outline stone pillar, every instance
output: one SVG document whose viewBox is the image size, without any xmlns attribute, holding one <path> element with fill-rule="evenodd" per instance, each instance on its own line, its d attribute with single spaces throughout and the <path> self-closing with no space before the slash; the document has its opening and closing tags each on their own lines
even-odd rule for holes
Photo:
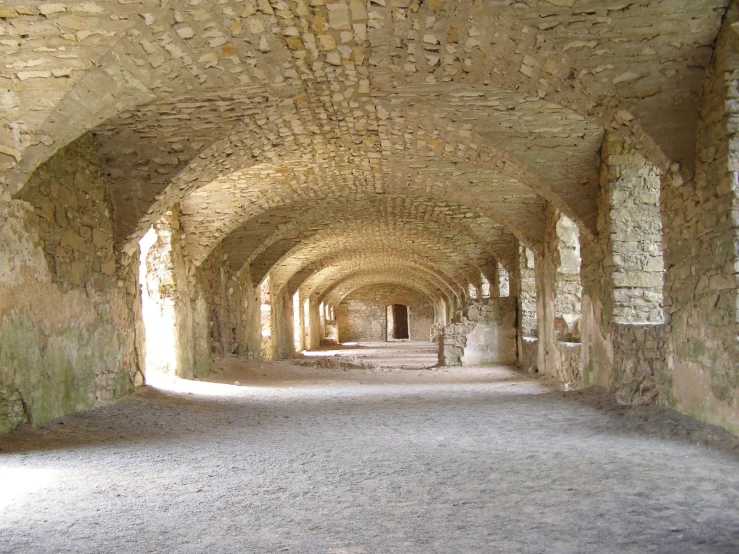
<svg viewBox="0 0 739 554">
<path fill-rule="evenodd" d="M 538 368 L 539 372 L 547 375 L 556 376 L 558 371 L 559 359 L 556 346 L 557 340 L 555 328 L 555 287 L 556 275 L 555 254 L 552 250 L 552 240 L 545 240 L 542 251 L 535 259 L 536 306 L 538 338 Z M 546 230 L 547 238 L 554 234 L 554 210 L 548 207 L 546 217 L 547 221 Z"/>
<path fill-rule="evenodd" d="M 310 344 L 304 345 L 309 349 L 315 349 L 319 347 L 322 336 L 320 319 L 321 320 L 320 306 L 315 298 L 311 298 L 310 303 L 310 339 L 311 337 Z"/>
<path fill-rule="evenodd" d="M 490 298 L 499 298 L 499 273 L 498 269 L 497 264 L 490 264 L 490 270 L 492 273 L 488 275 L 490 286 Z"/>
<path fill-rule="evenodd" d="M 516 278 L 511 281 L 516 284 L 517 314 L 517 332 L 519 363 L 525 370 L 532 370 L 538 367 L 537 338 L 537 320 L 535 264 L 533 252 L 517 242 Z"/>
<path fill-rule="evenodd" d="M 611 275 L 613 284 L 613 320 L 617 322 L 642 323 L 659 323 L 663 321 L 663 301 L 662 297 L 663 279 L 662 229 L 659 198 L 660 192 L 660 178 L 657 168 L 613 136 L 607 136 L 603 143 L 601 173 L 601 189 L 606 191 L 601 208 L 604 212 L 603 225 L 599 232 L 608 233 L 610 250 L 605 257 L 606 269 Z"/>
<path fill-rule="evenodd" d="M 664 359 L 662 329 L 641 327 L 658 327 L 663 318 L 662 305 L 663 264 L 662 257 L 662 230 L 659 209 L 660 176 L 656 168 L 621 140 L 613 136 L 605 136 L 601 154 L 599 212 L 597 224 L 597 237 L 583 244 L 581 273 L 583 286 L 583 379 L 585 385 L 598 385 L 615 389 L 624 403 L 640 403 L 656 396 L 656 384 L 661 378 L 655 374 L 664 369 L 659 359 Z"/>
</svg>

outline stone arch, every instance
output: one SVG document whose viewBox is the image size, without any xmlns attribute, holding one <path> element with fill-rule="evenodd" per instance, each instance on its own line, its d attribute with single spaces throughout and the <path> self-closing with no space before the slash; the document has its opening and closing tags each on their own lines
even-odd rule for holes
<svg viewBox="0 0 739 554">
<path fill-rule="evenodd" d="M 352 211 L 360 213 L 362 218 L 394 219 L 433 224 L 465 237 L 507 263 L 512 256 L 509 245 L 511 238 L 497 223 L 486 216 L 475 214 L 474 218 L 470 217 L 470 207 L 446 202 L 432 196 L 411 196 L 407 194 L 355 195 L 348 191 L 338 196 L 328 198 L 317 207 L 311 198 L 295 204 L 278 205 L 245 222 L 222 239 L 222 243 L 230 255 L 235 267 L 248 263 L 275 244 L 283 243 L 288 239 L 297 241 L 305 239 L 306 233 L 302 229 L 316 229 L 346 218 L 346 202 L 352 201 Z M 197 232 L 198 228 L 185 222 L 185 230 L 193 233 L 188 245 L 193 264 L 199 265 L 212 244 L 223 234 L 207 234 L 207 225 L 202 225 L 202 232 Z M 194 206 L 188 206 L 188 212 L 197 213 Z"/>
<path fill-rule="evenodd" d="M 372 253 L 364 250 L 358 255 L 343 255 L 339 257 L 322 260 L 322 268 L 316 271 L 303 281 L 299 289 L 307 296 L 315 294 L 319 302 L 342 280 L 354 275 L 371 271 L 390 273 L 397 269 L 411 270 L 421 274 L 424 278 L 432 281 L 439 290 L 449 297 L 455 294 L 455 284 L 449 276 L 441 272 L 425 260 L 416 258 L 408 254 L 393 256 L 383 252 Z M 293 285 L 288 283 L 288 289 L 292 291 Z"/>
<path fill-rule="evenodd" d="M 419 278 L 418 274 L 408 268 L 400 269 L 392 273 L 381 271 L 375 268 L 368 268 L 367 270 L 359 271 L 343 276 L 328 288 L 318 299 L 330 305 L 335 305 L 359 283 L 377 283 L 384 282 L 397 284 L 410 283 L 411 288 L 416 286 L 436 302 L 449 302 L 449 295 L 433 281 L 422 276 Z"/>
<path fill-rule="evenodd" d="M 336 217 L 330 224 L 317 225 L 309 232 L 302 232 L 296 237 L 289 236 L 266 251 L 260 251 L 259 255 L 248 264 L 256 277 L 270 270 L 273 264 L 293 250 L 302 248 L 326 233 L 345 236 L 347 241 L 355 241 L 362 225 L 371 230 L 378 230 L 377 240 L 382 237 L 382 229 L 387 229 L 395 238 L 400 233 L 407 236 L 423 235 L 425 244 L 437 244 L 452 256 L 451 261 L 458 259 L 472 263 L 486 273 L 494 272 L 496 265 L 494 256 L 484 246 L 475 242 L 466 236 L 432 222 L 426 221 L 420 222 L 414 219 L 386 220 L 370 217 L 372 213 L 364 215 L 361 219 Z M 246 265 L 242 257 L 231 254 L 232 262 L 237 270 Z"/>
<path fill-rule="evenodd" d="M 165 19 L 162 12 L 135 14 L 131 7 L 115 5 L 115 11 L 125 13 L 104 23 L 102 31 L 80 31 L 78 40 L 96 33 L 125 39 L 108 41 L 107 46 L 94 48 L 100 66 L 91 71 L 110 76 L 125 93 L 113 95 L 110 111 L 101 110 L 87 123 L 78 125 L 77 136 L 111 114 L 120 112 L 129 106 L 122 100 L 134 91 L 142 94 L 134 104 L 152 96 L 163 97 L 181 89 L 212 86 L 215 75 L 230 86 L 250 87 L 255 95 L 259 94 L 259 86 L 271 83 L 279 85 L 280 90 L 288 90 L 300 80 L 297 68 L 303 73 L 310 70 L 297 60 L 286 75 L 276 75 L 265 56 L 254 51 L 252 41 L 232 41 L 219 53 L 204 54 L 204 49 L 213 49 L 192 30 L 204 28 L 201 21 L 210 19 L 208 14 L 197 14 L 186 8 L 178 17 L 182 24 L 175 31 Z M 616 94 L 597 82 L 592 71 L 581 71 L 575 58 L 553 40 L 549 40 L 545 31 L 536 32 L 512 14 L 500 14 L 486 7 L 480 12 L 475 14 L 486 13 L 486 20 L 494 22 L 499 35 L 473 34 L 469 21 L 456 23 L 452 35 L 467 34 L 468 48 L 477 52 L 486 73 L 474 74 L 459 69 L 443 83 L 470 86 L 479 83 L 505 90 L 514 90 L 532 98 L 542 97 L 573 110 L 582 117 L 598 119 L 607 130 L 627 135 L 646 156 L 664 171 L 670 170 L 670 163 L 644 132 Z M 33 156 L 29 169 L 33 169 L 53 152 L 44 150 L 48 141 L 57 149 L 73 138 L 59 138 L 50 133 L 38 132 L 39 140 L 30 145 L 43 153 Z M 253 56 L 257 68 L 229 76 L 218 63 L 238 65 L 245 56 Z M 292 50 L 290 39 L 283 42 L 268 32 L 265 46 L 287 52 Z M 25 145 L 18 151 L 16 142 L 9 139 L 6 148 L 16 159 L 10 165 L 15 165 L 24 158 Z M 377 51 L 373 65 L 380 65 L 381 55 L 389 55 L 371 32 L 368 42 Z M 63 21 L 66 13 L 33 13 L 23 17 Z M 80 92 L 98 89 L 77 84 L 63 98 L 75 98 L 82 104 Z M 393 25 L 389 10 L 374 5 L 373 12 L 388 19 L 388 25 Z M 224 12 L 218 16 L 240 28 L 242 21 Z M 501 57 L 493 54 L 501 49 L 513 49 L 514 55 Z M 266 12 L 255 15 L 263 24 L 273 16 Z M 166 36 L 166 40 L 154 40 L 154 27 Z M 456 41 L 445 34 L 439 45 Z M 114 68 L 124 66 L 125 74 L 115 75 Z M 159 58 L 163 56 L 165 71 L 159 72 Z M 409 13 L 409 19 L 421 20 L 417 13 Z M 314 74 L 318 82 L 325 82 L 326 77 Z M 9 180 L 23 184 L 23 176 Z M 458 6 L 453 9 L 457 19 L 461 13 Z M 421 7 L 420 13 L 430 13 L 428 7 Z M 60 116 L 73 110 L 60 110 Z M 278 25 L 287 23 L 275 19 Z M 569 52 L 577 52 L 579 45 Z"/>
<path fill-rule="evenodd" d="M 270 271 L 277 290 L 281 289 L 295 273 L 305 268 L 313 261 L 317 261 L 327 254 L 340 248 L 349 249 L 360 247 L 371 248 L 376 245 L 389 251 L 419 251 L 438 264 L 454 267 L 457 275 L 479 275 L 480 269 L 470 257 L 450 241 L 442 239 L 412 226 L 394 222 L 383 229 L 373 226 L 363 225 L 353 229 L 345 226 L 340 229 L 328 230 L 316 235 L 313 239 L 304 241 L 292 248 L 278 260 L 267 259 L 258 265 L 252 264 L 253 275 L 257 279 L 264 272 Z"/>
</svg>

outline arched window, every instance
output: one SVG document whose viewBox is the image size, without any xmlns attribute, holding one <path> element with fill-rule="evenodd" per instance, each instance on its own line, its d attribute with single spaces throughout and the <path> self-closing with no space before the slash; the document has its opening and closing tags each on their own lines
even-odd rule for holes
<svg viewBox="0 0 739 554">
<path fill-rule="evenodd" d="M 508 297 L 510 294 L 510 287 L 509 276 L 508 272 L 504 266 L 500 263 L 497 264 L 498 274 L 498 285 L 499 297 Z"/>
</svg>

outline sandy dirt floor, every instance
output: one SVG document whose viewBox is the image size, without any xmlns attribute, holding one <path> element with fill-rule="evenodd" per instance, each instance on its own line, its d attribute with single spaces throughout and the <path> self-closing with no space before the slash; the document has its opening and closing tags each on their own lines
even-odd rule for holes
<svg viewBox="0 0 739 554">
<path fill-rule="evenodd" d="M 40 429 L 20 431 L 0 439 L 0 552 L 5 553 L 390 553 L 733 553 L 739 552 L 739 440 L 663 407 L 621 408 L 603 391 L 561 391 L 557 385 L 503 367 L 430 369 L 436 358 L 433 344 L 393 343 L 326 349 L 292 362 L 247 363 L 232 359 L 220 360 L 208 382 L 164 379 L 115 404 L 63 418 Z"/>
</svg>

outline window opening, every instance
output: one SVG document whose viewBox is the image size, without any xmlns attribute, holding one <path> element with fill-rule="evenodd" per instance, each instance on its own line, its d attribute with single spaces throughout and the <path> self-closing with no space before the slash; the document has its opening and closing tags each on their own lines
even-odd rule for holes
<svg viewBox="0 0 739 554">
<path fill-rule="evenodd" d="M 267 338 L 271 337 L 272 331 L 272 317 L 271 294 L 270 278 L 268 275 L 260 286 L 260 321 L 261 335 L 263 338 Z"/>
<path fill-rule="evenodd" d="M 508 272 L 504 266 L 500 263 L 497 264 L 498 276 L 498 283 L 499 297 L 508 297 L 510 294 L 510 287 L 509 276 Z"/>
<path fill-rule="evenodd" d="M 473 300 L 478 298 L 478 292 L 476 288 L 473 284 L 469 284 L 468 287 L 468 291 L 469 297 L 472 301 Z"/>
<path fill-rule="evenodd" d="M 533 251 L 523 246 L 520 246 L 519 255 L 520 278 L 521 280 L 520 286 L 521 324 L 522 333 L 524 336 L 537 337 L 537 316 L 536 293 L 535 260 Z"/>
<path fill-rule="evenodd" d="M 174 374 L 178 371 L 177 340 L 175 302 L 176 295 L 173 265 L 171 261 L 172 254 L 171 233 L 167 225 L 160 221 L 156 226 L 149 229 L 139 242 L 140 252 L 139 279 L 141 286 L 141 299 L 146 349 L 145 360 L 145 372 L 149 380 L 152 371 Z"/>
<path fill-rule="evenodd" d="M 574 222 L 564 215 L 560 215 L 556 225 L 556 230 L 558 241 L 559 264 L 557 271 L 555 285 L 555 328 L 558 339 L 567 342 L 579 342 L 580 336 L 581 303 L 582 289 L 580 277 L 580 269 L 581 259 L 580 254 L 579 231 Z"/>
<path fill-rule="evenodd" d="M 486 275 L 481 274 L 481 292 L 483 300 L 491 297 L 491 288 L 489 280 L 484 276 Z"/>
</svg>

